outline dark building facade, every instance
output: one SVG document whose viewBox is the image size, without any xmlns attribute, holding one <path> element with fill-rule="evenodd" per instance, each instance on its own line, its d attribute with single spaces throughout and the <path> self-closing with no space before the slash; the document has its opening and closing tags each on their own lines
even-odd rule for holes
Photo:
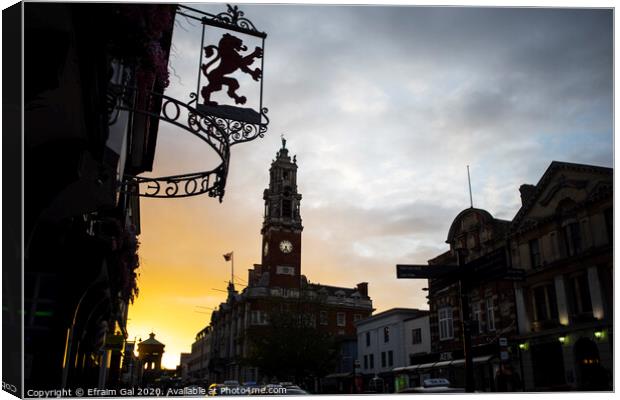
<svg viewBox="0 0 620 400">
<path fill-rule="evenodd" d="M 426 371 L 427 376 L 448 378 L 455 386 L 464 386 L 465 380 L 462 321 L 460 294 L 463 289 L 469 301 L 469 312 L 466 319 L 470 321 L 471 340 L 476 390 L 485 391 L 496 391 L 495 378 L 502 365 L 509 365 L 517 371 L 519 365 L 516 356 L 516 311 L 512 281 L 503 279 L 508 266 L 507 262 L 506 237 L 511 222 L 495 218 L 487 211 L 471 207 L 462 211 L 451 224 L 446 242 L 450 245 L 450 250 L 429 261 L 429 265 L 453 265 L 468 268 L 475 264 L 480 265 L 479 278 L 470 280 L 461 289 L 457 280 L 449 278 L 429 279 L 428 294 L 430 314 L 431 354 L 414 358 L 420 372 Z M 500 338 L 511 343 L 509 347 L 500 346 Z"/>
<path fill-rule="evenodd" d="M 471 275 L 468 284 L 463 287 L 468 303 L 474 370 L 476 390 L 495 391 L 611 390 L 613 323 L 613 170 L 609 168 L 553 161 L 536 185 L 525 184 L 520 187 L 522 206 L 511 222 L 493 218 L 487 211 L 473 208 L 466 209 L 457 216 L 450 227 L 447 241 L 451 249 L 429 261 L 429 265 L 441 266 L 450 265 L 458 266 Z M 412 358 L 410 365 L 398 371 L 423 373 L 427 376 L 448 378 L 454 386 L 464 386 L 465 382 L 462 319 L 459 284 L 456 279 L 443 277 L 429 280 L 428 291 L 432 353 Z"/>
<path fill-rule="evenodd" d="M 509 238 L 513 265 L 525 271 L 526 280 L 515 283 L 520 341 L 526 390 L 538 391 L 557 390 L 612 390 L 611 372 L 613 365 L 613 170 L 609 168 L 553 161 L 536 185 L 521 185 L 522 206 L 512 222 Z"/>
<path fill-rule="evenodd" d="M 152 169 L 161 102 L 143 102 L 151 90 L 162 91 L 167 85 L 167 64 L 175 12 L 175 6 L 157 5 L 26 3 L 24 7 L 24 108 L 24 192 L 25 196 L 24 213 L 24 303 L 25 389 L 92 388 L 116 387 L 119 383 L 126 331 L 127 308 L 137 294 L 138 242 L 140 227 L 140 199 L 120 189 L 126 174 L 135 175 Z M 134 98 L 120 96 L 111 89 L 116 85 L 138 87 Z M 141 108 L 141 114 L 120 110 L 121 103 L 128 109 Z"/>
<path fill-rule="evenodd" d="M 289 376 L 270 376 L 244 361 L 252 353 L 250 336 L 258 334 L 268 328 L 277 315 L 296 315 L 305 329 L 324 333 L 337 339 L 341 344 L 339 351 L 340 356 L 332 372 L 342 372 L 344 363 L 354 364 L 350 350 L 354 347 L 348 342 L 355 341 L 356 333 L 354 322 L 372 314 L 372 302 L 368 294 L 368 284 L 364 282 L 352 288 L 330 286 L 310 282 L 301 272 L 302 224 L 300 205 L 302 196 L 298 193 L 296 157 L 290 158 L 285 140 L 271 165 L 269 186 L 264 192 L 265 210 L 262 230 L 262 262 L 248 271 L 248 285 L 239 293 L 231 282 L 228 289 L 228 298 L 212 315 L 210 326 L 209 382 L 222 382 L 226 380 L 238 380 L 239 382 L 281 380 L 294 379 Z M 312 390 L 319 390 L 318 383 L 321 377 L 317 376 Z"/>
</svg>

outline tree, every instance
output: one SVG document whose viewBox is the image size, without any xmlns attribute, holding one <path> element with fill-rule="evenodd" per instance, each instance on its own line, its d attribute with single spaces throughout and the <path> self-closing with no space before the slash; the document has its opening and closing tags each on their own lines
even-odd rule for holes
<svg viewBox="0 0 620 400">
<path fill-rule="evenodd" d="M 338 344 L 334 336 L 317 328 L 315 319 L 317 304 L 299 300 L 295 303 L 272 304 L 268 326 L 256 326 L 249 330 L 249 356 L 243 361 L 248 365 L 256 367 L 266 376 L 283 381 L 291 380 L 299 384 L 306 378 L 313 376 L 319 378 L 334 370 L 337 358 Z"/>
</svg>

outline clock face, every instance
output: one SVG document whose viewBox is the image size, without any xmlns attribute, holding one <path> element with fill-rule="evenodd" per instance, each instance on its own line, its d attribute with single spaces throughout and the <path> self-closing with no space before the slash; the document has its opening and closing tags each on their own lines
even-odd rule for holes
<svg viewBox="0 0 620 400">
<path fill-rule="evenodd" d="M 287 240 L 284 240 L 280 242 L 279 246 L 280 250 L 284 253 L 289 253 L 293 250 L 293 246 L 291 242 Z"/>
<path fill-rule="evenodd" d="M 266 242 L 264 248 L 264 255 L 266 256 L 268 253 L 269 248 L 268 243 L 269 242 Z"/>
</svg>

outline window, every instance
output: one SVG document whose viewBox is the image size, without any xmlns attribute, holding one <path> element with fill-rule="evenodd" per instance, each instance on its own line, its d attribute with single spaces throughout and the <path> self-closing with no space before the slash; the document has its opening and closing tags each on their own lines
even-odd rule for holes
<svg viewBox="0 0 620 400">
<path fill-rule="evenodd" d="M 291 200 L 287 199 L 283 199 L 282 204 L 282 217 L 286 217 L 290 218 L 292 215 L 292 205 Z"/>
<path fill-rule="evenodd" d="M 256 310 L 252 310 L 250 316 L 250 324 L 258 324 L 259 320 L 259 311 Z"/>
<path fill-rule="evenodd" d="M 384 327 L 384 331 L 383 333 L 384 337 L 384 341 L 385 343 L 389 342 L 390 336 L 390 330 L 388 326 Z"/>
<path fill-rule="evenodd" d="M 320 311 L 319 315 L 320 321 L 320 325 L 327 325 L 328 323 L 328 316 L 327 311 Z"/>
<path fill-rule="evenodd" d="M 387 354 L 388 354 L 388 366 L 391 367 L 393 366 L 393 351 L 389 350 Z"/>
<path fill-rule="evenodd" d="M 382 368 L 386 367 L 386 354 L 385 352 L 381 352 L 381 366 Z"/>
<path fill-rule="evenodd" d="M 338 312 L 337 315 L 337 326 L 345 326 L 346 324 L 346 314 L 343 312 Z"/>
<path fill-rule="evenodd" d="M 609 208 L 604 211 L 604 217 L 605 223 L 608 242 L 608 244 L 613 244 L 613 209 Z"/>
<path fill-rule="evenodd" d="M 472 334 L 477 335 L 475 334 L 480 334 L 482 330 L 481 321 L 482 310 L 481 309 L 481 302 L 477 301 L 473 302 L 471 307 L 472 309 Z"/>
<path fill-rule="evenodd" d="M 556 319 L 558 314 L 555 290 L 553 284 L 549 284 L 540 286 L 533 289 L 534 315 L 536 321 L 542 321 Z"/>
<path fill-rule="evenodd" d="M 368 369 L 368 355 L 364 355 L 364 369 Z"/>
<path fill-rule="evenodd" d="M 308 327 L 316 327 L 316 316 L 312 314 L 306 313 L 304 313 L 303 316 L 303 326 Z"/>
<path fill-rule="evenodd" d="M 550 243 L 551 247 L 551 251 L 552 259 L 554 260 L 558 258 L 559 254 L 557 238 L 556 232 L 551 232 L 549 236 Z"/>
<path fill-rule="evenodd" d="M 369 347 L 370 345 L 371 340 L 370 336 L 370 332 L 366 332 L 366 346 Z"/>
<path fill-rule="evenodd" d="M 573 222 L 568 224 L 564 227 L 564 231 L 566 243 L 569 255 L 574 255 L 580 253 L 582 249 L 582 240 L 580 227 L 577 222 Z"/>
<path fill-rule="evenodd" d="M 587 313 L 592 311 L 592 307 L 590 294 L 588 278 L 586 274 L 582 272 L 582 274 L 575 276 L 570 279 L 570 286 L 572 293 L 572 310 L 574 314 L 578 314 Z"/>
<path fill-rule="evenodd" d="M 374 354 L 370 354 L 369 357 L 369 361 L 370 369 L 373 369 L 374 367 Z"/>
<path fill-rule="evenodd" d="M 472 303 L 472 319 L 476 321 L 480 321 L 481 319 L 481 303 L 477 301 Z"/>
<path fill-rule="evenodd" d="M 422 341 L 421 328 L 417 328 L 412 330 L 412 344 L 420 344 Z"/>
<path fill-rule="evenodd" d="M 534 239 L 529 241 L 530 260 L 532 268 L 536 268 L 541 266 L 542 264 L 540 249 L 538 239 Z"/>
<path fill-rule="evenodd" d="M 486 315 L 487 327 L 488 331 L 495 331 L 495 321 L 494 314 L 493 299 L 491 298 L 487 298 L 486 301 Z"/>
<path fill-rule="evenodd" d="M 276 274 L 285 275 L 295 275 L 295 270 L 293 267 L 287 266 L 277 266 L 276 270 Z"/>
<path fill-rule="evenodd" d="M 453 338 L 453 316 L 452 307 L 446 307 L 439 309 L 438 315 L 439 323 L 439 334 L 440 340 L 445 340 Z"/>
<path fill-rule="evenodd" d="M 353 318 L 354 322 L 355 322 L 362 319 L 362 318 L 361 314 L 354 314 Z"/>
<path fill-rule="evenodd" d="M 258 310 L 252 310 L 250 314 L 250 324 L 253 325 L 263 325 L 267 323 L 267 317 L 266 313 Z"/>
</svg>

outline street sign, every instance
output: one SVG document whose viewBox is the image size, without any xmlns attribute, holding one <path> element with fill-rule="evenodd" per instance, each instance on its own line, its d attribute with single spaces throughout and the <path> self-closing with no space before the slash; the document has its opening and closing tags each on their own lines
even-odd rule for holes
<svg viewBox="0 0 620 400">
<path fill-rule="evenodd" d="M 499 339 L 499 345 L 503 347 L 506 347 L 508 344 L 507 338 L 502 338 L 504 337 L 500 338 Z"/>
<path fill-rule="evenodd" d="M 461 266 L 453 265 L 437 265 L 397 264 L 397 279 L 431 279 L 444 278 L 456 281 L 463 278 L 472 281 L 482 280 L 486 281 L 491 280 L 524 280 L 524 270 L 515 268 L 509 268 L 504 248 L 500 248 L 471 261 Z"/>
<path fill-rule="evenodd" d="M 434 266 L 430 265 L 399 265 L 396 266 L 398 279 L 432 279 L 456 272 L 459 270 L 459 266 L 443 265 L 438 265 Z"/>
</svg>

